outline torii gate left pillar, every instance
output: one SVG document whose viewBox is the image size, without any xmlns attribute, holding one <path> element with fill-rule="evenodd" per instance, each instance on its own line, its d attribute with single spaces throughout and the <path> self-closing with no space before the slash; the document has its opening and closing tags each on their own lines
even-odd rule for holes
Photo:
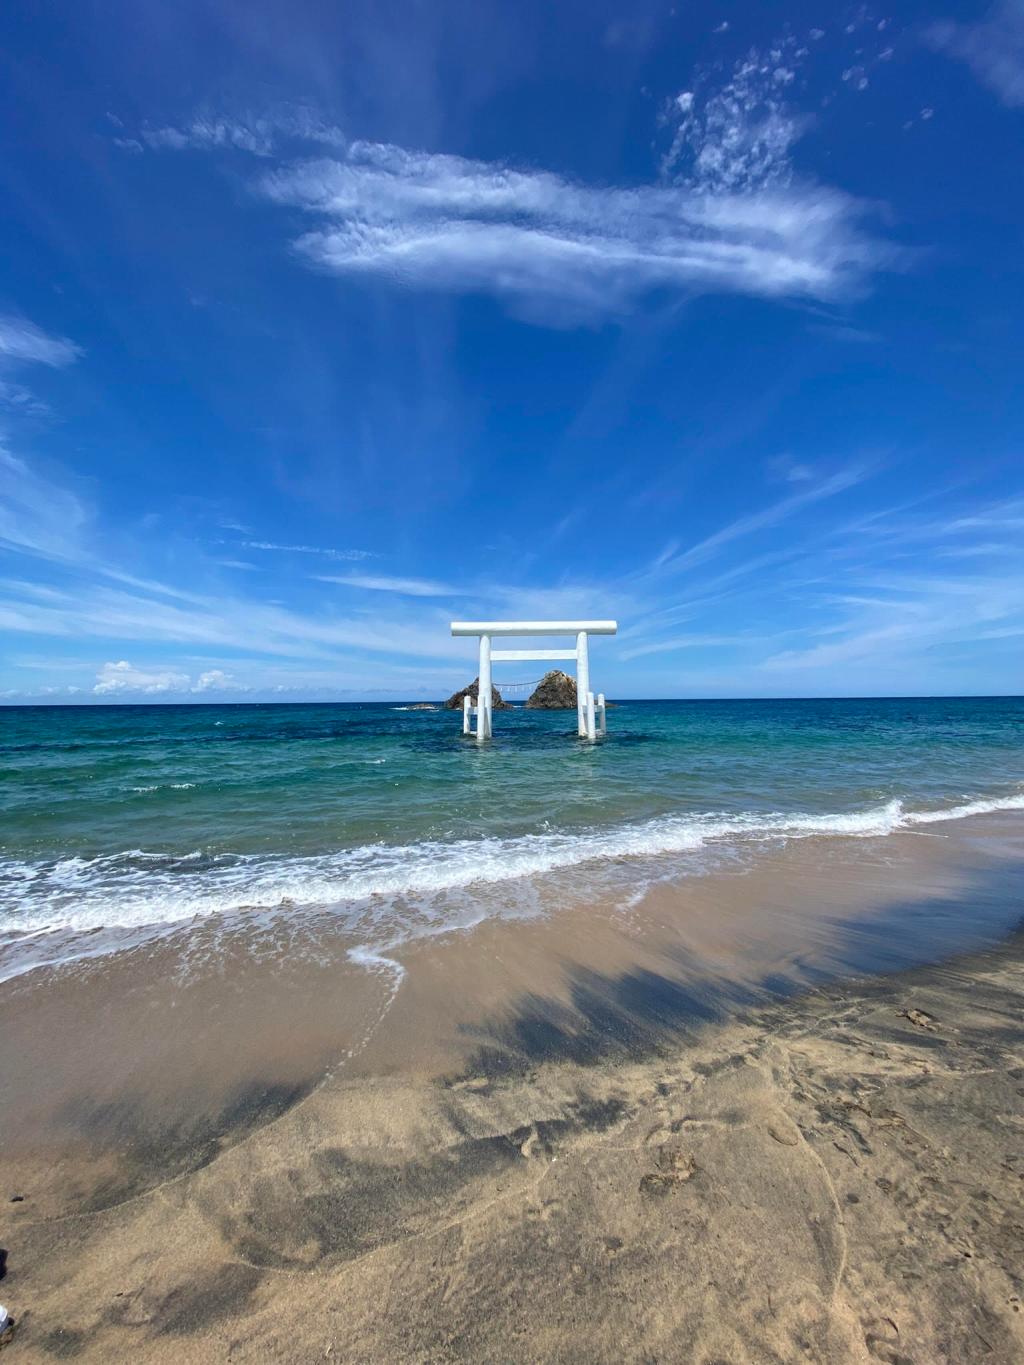
<svg viewBox="0 0 1024 1365">
<path fill-rule="evenodd" d="M 490 739 L 492 732 L 492 677 L 491 666 L 492 660 L 491 637 L 489 633 L 480 635 L 479 646 L 477 739 Z"/>
</svg>

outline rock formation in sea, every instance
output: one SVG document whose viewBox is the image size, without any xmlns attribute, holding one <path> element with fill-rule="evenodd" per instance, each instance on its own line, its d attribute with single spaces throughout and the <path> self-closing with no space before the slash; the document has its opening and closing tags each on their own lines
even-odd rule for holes
<svg viewBox="0 0 1024 1365">
<path fill-rule="evenodd" d="M 479 677 L 466 687 L 456 692 L 445 701 L 443 706 L 447 709 L 461 710 L 463 706 L 463 700 L 467 693 L 475 704 L 478 700 Z M 513 709 L 511 704 L 505 701 L 496 687 L 492 687 L 491 691 L 492 701 L 492 710 Z"/>
<path fill-rule="evenodd" d="M 525 703 L 526 707 L 537 709 L 568 709 L 575 710 L 577 706 L 577 685 L 576 680 L 560 670 L 551 670 L 543 677 L 534 691 Z"/>
</svg>

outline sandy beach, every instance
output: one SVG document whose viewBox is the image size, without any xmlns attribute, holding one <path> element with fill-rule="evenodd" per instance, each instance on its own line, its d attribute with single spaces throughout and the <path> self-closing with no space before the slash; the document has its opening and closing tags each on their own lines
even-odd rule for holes
<svg viewBox="0 0 1024 1365">
<path fill-rule="evenodd" d="M 1024 1172 L 1024 950 L 1019 893 L 1024 854 L 1019 816 L 1004 815 L 885 840 L 812 841 L 780 848 L 759 865 L 653 889 L 628 915 L 597 904 L 526 922 L 494 921 L 408 947 L 400 960 L 366 971 L 321 935 L 315 961 L 244 926 L 192 927 L 189 953 L 174 941 L 8 982 L 0 995 L 4 1069 L 3 1299 L 17 1319 L 10 1360 L 378 1361 L 1019 1361 L 1023 1352 L 1021 1182 Z"/>
</svg>

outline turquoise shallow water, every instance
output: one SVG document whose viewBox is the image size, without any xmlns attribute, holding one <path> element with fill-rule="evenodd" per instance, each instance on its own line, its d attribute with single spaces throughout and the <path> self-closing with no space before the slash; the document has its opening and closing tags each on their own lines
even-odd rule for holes
<svg viewBox="0 0 1024 1365">
<path fill-rule="evenodd" d="M 574 736 L 574 715 L 517 710 L 495 714 L 495 740 L 482 748 L 462 737 L 460 713 L 403 709 L 392 704 L 10 708 L 0 710 L 0 930 L 15 936 L 49 930 L 83 933 L 111 926 L 159 924 L 245 907 L 336 906 L 356 917 L 393 912 L 407 923 L 452 913 L 452 896 L 460 897 L 460 915 L 481 888 L 501 888 L 500 904 L 511 905 L 515 881 L 559 874 L 616 878 L 620 888 L 682 865 L 698 871 L 704 855 L 788 838 L 882 835 L 951 814 L 1024 806 L 1024 699 L 903 699 L 870 701 L 629 702 L 609 711 L 608 739 L 592 745 Z"/>
</svg>

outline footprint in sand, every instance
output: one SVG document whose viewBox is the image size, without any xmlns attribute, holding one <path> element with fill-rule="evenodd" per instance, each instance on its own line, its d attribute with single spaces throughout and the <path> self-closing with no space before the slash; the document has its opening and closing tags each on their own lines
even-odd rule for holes
<svg viewBox="0 0 1024 1365">
<path fill-rule="evenodd" d="M 935 1031 L 936 1025 L 935 1018 L 925 1011 L 914 1008 L 909 1008 L 898 1011 L 900 1016 L 906 1019 L 917 1027 L 929 1031 Z"/>
<path fill-rule="evenodd" d="M 778 1143 L 785 1146 L 796 1146 L 799 1141 L 799 1133 L 795 1128 L 791 1128 L 779 1123 L 767 1125 L 766 1131 L 771 1138 Z"/>
<path fill-rule="evenodd" d="M 699 1169 L 693 1156 L 674 1147 L 662 1146 L 656 1157 L 657 1171 L 647 1173 L 640 1180 L 639 1187 L 641 1194 L 653 1197 L 662 1197 L 674 1188 L 690 1180 Z"/>
</svg>

